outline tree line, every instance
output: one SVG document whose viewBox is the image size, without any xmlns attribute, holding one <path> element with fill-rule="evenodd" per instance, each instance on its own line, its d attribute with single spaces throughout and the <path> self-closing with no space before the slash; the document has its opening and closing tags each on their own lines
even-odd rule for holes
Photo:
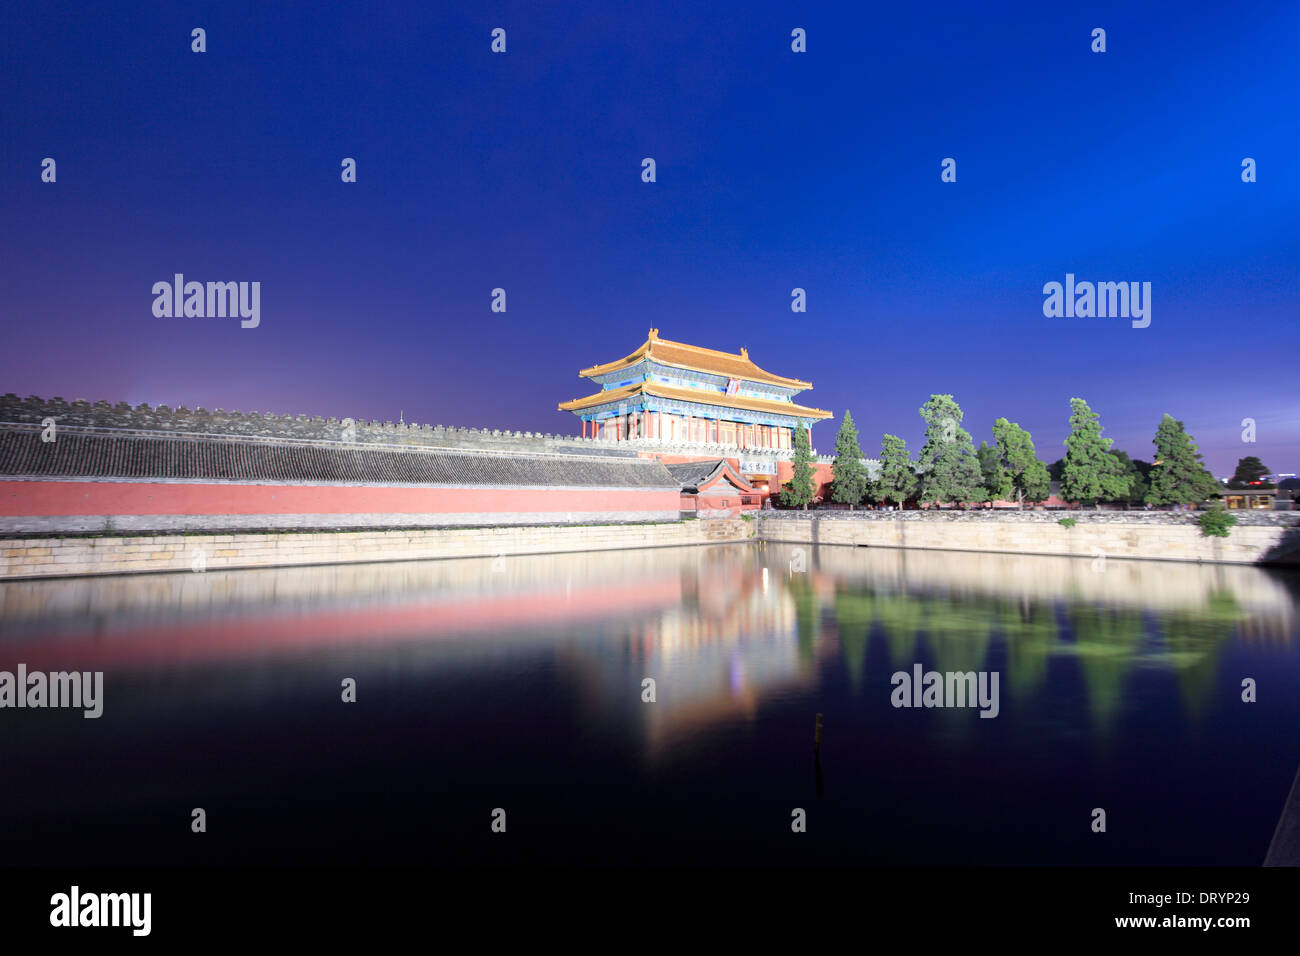
<svg viewBox="0 0 1300 956">
<path fill-rule="evenodd" d="M 1157 452 L 1153 462 L 1131 459 L 1125 452 L 1111 448 L 1114 440 L 1103 437 L 1099 417 L 1082 398 L 1072 398 L 1065 457 L 1049 465 L 1038 458 L 1031 435 L 1018 424 L 1001 417 L 993 423 L 993 445 L 982 441 L 977 449 L 970 434 L 962 428 L 963 412 L 952 395 L 934 395 L 918 410 L 925 423 L 925 443 L 914 461 L 903 438 L 884 434 L 876 469 L 867 467 L 850 411 L 845 412 L 836 439 L 830 500 L 854 508 L 862 504 L 885 504 L 902 508 L 909 503 L 963 506 L 1013 500 L 1019 508 L 1048 499 L 1052 481 L 1060 481 L 1060 497 L 1067 502 L 1096 506 L 1099 502 L 1158 506 L 1195 504 L 1218 496 L 1223 487 L 1204 466 L 1198 448 L 1182 422 L 1165 413 L 1152 440 Z M 781 506 L 808 508 L 817 488 L 807 425 L 801 422 L 794 435 L 793 475 L 777 495 Z M 1257 484 L 1269 470 L 1254 457 L 1240 460 L 1230 488 Z"/>
</svg>

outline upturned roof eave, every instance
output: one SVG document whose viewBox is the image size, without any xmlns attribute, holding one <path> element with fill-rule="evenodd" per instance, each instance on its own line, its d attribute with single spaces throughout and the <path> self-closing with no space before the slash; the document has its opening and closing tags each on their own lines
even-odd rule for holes
<svg viewBox="0 0 1300 956">
<path fill-rule="evenodd" d="M 820 409 L 792 404 L 786 407 L 781 403 L 759 399 L 751 400 L 715 393 L 694 393 L 689 390 L 661 386 L 648 382 L 641 382 L 615 389 L 598 392 L 591 395 L 559 403 L 558 410 L 574 412 L 585 408 L 619 401 L 640 394 L 671 400 L 696 402 L 702 404 L 711 404 L 747 411 L 776 414 L 790 417 L 823 420 L 833 417 L 833 413 Z"/>
</svg>

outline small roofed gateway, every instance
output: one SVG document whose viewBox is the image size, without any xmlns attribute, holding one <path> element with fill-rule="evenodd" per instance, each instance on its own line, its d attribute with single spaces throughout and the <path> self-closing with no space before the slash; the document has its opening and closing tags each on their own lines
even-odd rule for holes
<svg viewBox="0 0 1300 956">
<path fill-rule="evenodd" d="M 582 436 L 622 441 L 641 439 L 729 446 L 746 451 L 789 451 L 793 446 L 793 429 L 802 421 L 806 426 L 831 417 L 831 412 L 795 403 L 794 396 L 813 387 L 810 382 L 769 373 L 751 361 L 746 347 L 734 354 L 659 338 L 657 329 L 651 328 L 645 343 L 627 357 L 581 370 L 578 375 L 600 385 L 600 391 L 559 404 L 559 410 L 571 412 L 581 420 Z"/>
<path fill-rule="evenodd" d="M 667 471 L 681 484 L 681 509 L 683 513 L 697 513 L 702 516 L 729 515 L 741 510 L 753 510 L 761 507 L 762 497 L 745 477 L 735 470 L 727 459 L 709 459 L 667 465 Z"/>
</svg>

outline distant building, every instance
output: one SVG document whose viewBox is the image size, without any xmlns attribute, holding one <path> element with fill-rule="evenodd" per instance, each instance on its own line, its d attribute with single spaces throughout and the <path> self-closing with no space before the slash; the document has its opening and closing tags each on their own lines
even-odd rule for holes
<svg viewBox="0 0 1300 956">
<path fill-rule="evenodd" d="M 1222 500 L 1226 508 L 1232 510 L 1269 510 L 1273 509 L 1278 496 L 1277 489 L 1225 489 L 1222 495 Z"/>
<path fill-rule="evenodd" d="M 1291 495 L 1281 487 L 1288 482 L 1277 485 L 1273 484 L 1269 475 L 1265 479 L 1251 482 L 1244 487 L 1232 487 L 1231 483 L 1227 483 L 1221 494 L 1223 506 L 1231 510 L 1289 510 L 1291 506 Z"/>
<path fill-rule="evenodd" d="M 1276 498 L 1273 505 L 1276 510 L 1297 510 L 1297 494 L 1300 490 L 1300 479 L 1293 475 L 1278 475 Z"/>
</svg>

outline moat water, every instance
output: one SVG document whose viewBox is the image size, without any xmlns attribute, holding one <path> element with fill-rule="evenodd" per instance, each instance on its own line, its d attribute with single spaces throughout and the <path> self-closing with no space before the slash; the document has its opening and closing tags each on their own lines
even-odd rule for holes
<svg viewBox="0 0 1300 956">
<path fill-rule="evenodd" d="M 598 864 L 1261 864 L 1300 761 L 1300 575 L 1256 568 L 1076 559 L 743 544 L 589 554 L 0 583 L 0 671 L 103 671 L 103 716 L 86 720 L 78 710 L 0 708 L 0 856 L 8 865 L 593 863 Z M 973 708 L 895 708 L 892 674 L 922 670 L 998 673 L 999 710 L 990 720 Z M 191 832 L 193 809 L 205 810 L 207 833 Z M 816 714 L 825 724 L 819 757 L 812 750 Z M 794 809 L 806 811 L 806 833 L 791 832 Z M 494 809 L 505 810 L 506 833 L 492 832 Z M 1094 808 L 1106 810 L 1106 832 L 1093 832 Z M 1256 681 L 1256 702 L 1242 701 L 1245 679 Z M 655 702 L 643 701 L 643 679 L 655 680 Z M 347 678 L 355 681 L 355 703 L 341 700 Z"/>
</svg>

